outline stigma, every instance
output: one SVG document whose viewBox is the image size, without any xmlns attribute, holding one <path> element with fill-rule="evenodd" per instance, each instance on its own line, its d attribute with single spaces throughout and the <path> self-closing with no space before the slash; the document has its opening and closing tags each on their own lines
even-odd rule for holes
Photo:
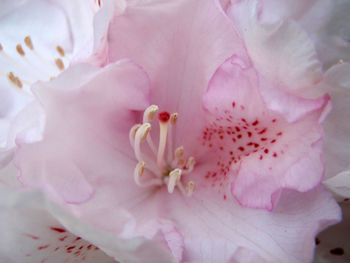
<svg viewBox="0 0 350 263">
<path fill-rule="evenodd" d="M 195 190 L 195 183 L 187 178 L 193 170 L 196 162 L 193 156 L 185 158 L 185 150 L 183 146 L 173 147 L 173 130 L 178 118 L 178 113 L 170 113 L 166 111 L 159 112 L 159 107 L 155 105 L 151 105 L 144 111 L 142 123 L 135 124 L 130 130 L 129 137 L 130 143 L 134 150 L 135 156 L 138 162 L 134 170 L 134 180 L 137 185 L 141 187 L 159 187 L 164 186 L 167 190 L 169 194 L 179 191 L 185 196 L 191 196 Z M 152 126 L 159 127 L 158 144 L 156 145 L 151 134 Z M 158 112 L 157 121 L 155 119 Z"/>
</svg>

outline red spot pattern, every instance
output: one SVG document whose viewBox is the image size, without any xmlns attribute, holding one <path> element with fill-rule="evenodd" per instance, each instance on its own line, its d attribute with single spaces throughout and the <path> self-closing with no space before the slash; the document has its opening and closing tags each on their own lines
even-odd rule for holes
<svg viewBox="0 0 350 263">
<path fill-rule="evenodd" d="M 27 233 L 22 234 L 37 244 L 37 252 L 35 256 L 41 255 L 37 253 L 45 252 L 39 262 L 47 262 L 47 255 L 50 253 L 53 257 L 55 253 L 59 253 L 60 256 L 62 256 L 62 262 L 68 263 L 79 262 L 83 262 L 87 260 L 92 252 L 100 249 L 84 240 L 80 237 L 77 237 L 71 234 L 64 229 L 59 227 L 48 227 L 48 232 L 45 236 L 41 237 L 39 235 L 35 235 Z M 25 254 L 25 256 L 29 258 L 34 257 L 30 254 Z"/>
<path fill-rule="evenodd" d="M 268 116 L 263 118 L 252 118 L 246 115 L 244 106 L 240 105 L 233 101 L 231 110 L 224 110 L 220 116 L 219 116 L 204 129 L 201 136 L 201 145 L 208 148 L 212 152 L 214 152 L 217 159 L 215 169 L 206 172 L 203 176 L 207 181 L 207 185 L 215 189 L 222 194 L 223 200 L 227 199 L 227 193 L 229 184 L 233 179 L 235 169 L 239 169 L 239 163 L 243 162 L 245 158 L 256 158 L 261 161 L 268 157 L 278 158 L 277 152 L 270 152 L 271 146 L 275 151 L 277 147 L 281 147 L 278 142 L 284 134 L 279 128 L 281 121 L 274 115 L 272 118 Z M 283 154 L 285 151 L 279 151 Z"/>
</svg>

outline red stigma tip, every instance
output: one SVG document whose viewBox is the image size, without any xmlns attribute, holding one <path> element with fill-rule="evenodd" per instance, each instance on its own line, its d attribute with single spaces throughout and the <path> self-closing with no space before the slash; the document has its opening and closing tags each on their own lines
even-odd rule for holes
<svg viewBox="0 0 350 263">
<path fill-rule="evenodd" d="M 165 123 L 169 121 L 170 117 L 170 114 L 168 112 L 164 111 L 162 113 L 161 111 L 158 115 L 158 120 Z"/>
</svg>

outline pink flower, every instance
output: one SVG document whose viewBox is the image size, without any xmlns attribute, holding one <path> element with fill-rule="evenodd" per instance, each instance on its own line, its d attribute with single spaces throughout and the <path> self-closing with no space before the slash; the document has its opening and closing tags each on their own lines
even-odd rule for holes
<svg viewBox="0 0 350 263">
<path fill-rule="evenodd" d="M 340 220 L 339 207 L 320 184 L 324 171 L 322 160 L 323 122 L 330 109 L 328 94 L 318 98 L 303 98 L 291 93 L 281 84 L 267 78 L 264 71 L 251 62 L 242 40 L 217 2 L 209 0 L 201 1 L 188 0 L 184 1 L 150 1 L 131 4 L 122 16 L 114 16 L 109 29 L 109 45 L 102 47 L 111 63 L 102 68 L 87 64 L 77 64 L 50 82 L 37 84 L 33 90 L 47 115 L 42 140 L 31 143 L 18 142 L 19 148 L 16 155 L 16 164 L 20 171 L 20 180 L 26 187 L 42 189 L 79 219 L 113 235 L 117 243 L 124 239 L 132 241 L 137 249 L 144 244 L 159 244 L 142 257 L 143 262 L 242 262 L 242 258 L 270 262 L 311 262 L 315 233 Z M 114 258 L 123 262 L 140 262 L 138 258 L 127 258 L 129 252 L 121 244 Z M 165 249 L 171 252 L 166 260 L 157 256 Z M 287 79 L 298 81 L 292 73 Z"/>
</svg>

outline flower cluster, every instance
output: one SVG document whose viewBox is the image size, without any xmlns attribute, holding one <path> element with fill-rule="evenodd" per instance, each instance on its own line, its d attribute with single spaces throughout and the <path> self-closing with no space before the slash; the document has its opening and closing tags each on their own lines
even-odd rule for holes
<svg viewBox="0 0 350 263">
<path fill-rule="evenodd" d="M 198 0 L 150 0 L 58 1 L 36 0 L 5 3 L 0 15 L 1 94 L 0 117 L 1 229 L 4 236 L 0 250 L 1 262 L 116 262 L 152 263 L 183 262 L 204 263 L 285 262 L 290 263 L 311 262 L 314 256 L 316 234 L 341 220 L 341 210 L 334 197 L 345 207 L 350 193 L 350 128 L 348 117 L 350 92 L 349 35 L 346 31 L 350 24 L 344 17 L 350 6 L 348 1 Z M 330 256 L 322 251 L 316 255 L 321 260 Z"/>
</svg>

